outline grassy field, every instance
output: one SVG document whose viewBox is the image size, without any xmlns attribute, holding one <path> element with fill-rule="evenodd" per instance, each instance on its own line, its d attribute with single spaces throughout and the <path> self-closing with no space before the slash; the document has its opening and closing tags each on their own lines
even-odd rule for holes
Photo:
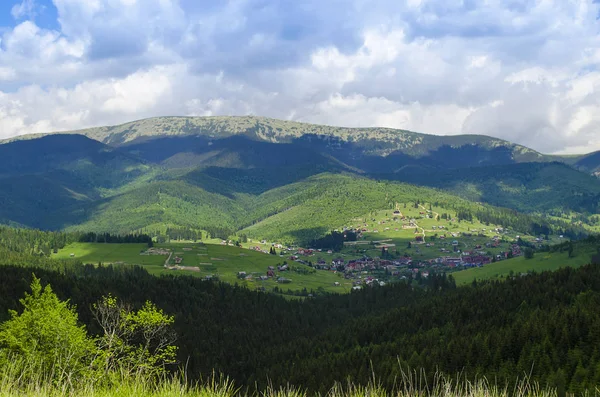
<svg viewBox="0 0 600 397">
<path fill-rule="evenodd" d="M 474 280 L 494 279 L 503 278 L 513 274 L 517 276 L 521 274 L 533 271 L 537 272 L 557 270 L 562 267 L 579 267 L 590 263 L 591 257 L 595 251 L 591 249 L 582 249 L 575 252 L 574 257 L 570 258 L 567 252 L 559 253 L 537 252 L 533 259 L 525 259 L 523 256 L 491 264 L 478 268 L 474 268 L 452 273 L 458 286 L 470 283 Z"/>
<path fill-rule="evenodd" d="M 350 290 L 351 282 L 345 280 L 339 275 L 331 271 L 315 270 L 305 265 L 289 261 L 287 257 L 276 256 L 237 247 L 215 244 L 189 243 L 156 244 L 155 248 L 167 250 L 172 254 L 168 263 L 170 267 L 175 267 L 175 257 L 183 258 L 177 269 L 168 269 L 163 266 L 169 255 L 140 255 L 148 247 L 144 244 L 123 244 L 77 243 L 69 245 L 52 256 L 57 259 L 63 259 L 96 264 L 101 262 L 105 264 L 142 265 L 152 274 L 182 274 L 203 277 L 211 276 L 228 283 L 244 285 L 250 288 L 271 291 L 276 287 L 285 292 L 308 291 L 320 291 L 344 293 Z M 259 276 L 266 276 L 269 265 L 275 267 L 275 276 L 262 281 Z M 291 270 L 279 272 L 277 266 L 282 265 L 286 260 Z M 279 283 L 275 280 L 280 277 L 290 280 L 290 283 Z M 246 272 L 246 278 L 238 278 L 238 272 Z M 338 281 L 338 286 L 334 285 Z"/>
<path fill-rule="evenodd" d="M 56 254 L 51 255 L 56 259 L 64 259 L 96 264 L 98 263 L 109 264 L 125 264 L 151 266 L 159 266 L 161 268 L 167 258 L 162 256 L 152 256 L 140 255 L 140 252 L 144 251 L 148 248 L 146 244 L 115 244 L 93 243 L 73 243 L 62 249 Z"/>
</svg>

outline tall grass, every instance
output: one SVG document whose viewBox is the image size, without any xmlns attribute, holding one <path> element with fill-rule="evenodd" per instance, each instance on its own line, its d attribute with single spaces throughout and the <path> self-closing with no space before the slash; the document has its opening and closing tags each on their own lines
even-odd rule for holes
<svg viewBox="0 0 600 397">
<path fill-rule="evenodd" d="M 146 397 L 293 397 L 311 397 L 316 395 L 296 386 L 277 387 L 271 386 L 262 391 L 250 392 L 236 387 L 232 381 L 225 377 L 215 375 L 204 381 L 193 384 L 185 381 L 181 376 L 164 377 L 158 380 L 140 376 L 122 375 L 110 380 L 89 378 L 75 382 L 53 380 L 52 374 L 33 373 L 36 367 L 27 365 L 17 360 L 4 365 L 0 370 L 0 397 L 131 397 L 135 396 Z M 510 387 L 501 388 L 483 378 L 475 381 L 464 380 L 459 376 L 454 379 L 437 373 L 432 383 L 428 384 L 424 374 L 413 371 L 403 371 L 395 390 L 385 390 L 375 379 L 366 385 L 360 385 L 350 382 L 334 384 L 323 397 L 558 397 L 555 390 L 541 388 L 536 384 L 525 379 Z M 588 393 L 583 396 L 600 396 L 600 388 Z"/>
</svg>

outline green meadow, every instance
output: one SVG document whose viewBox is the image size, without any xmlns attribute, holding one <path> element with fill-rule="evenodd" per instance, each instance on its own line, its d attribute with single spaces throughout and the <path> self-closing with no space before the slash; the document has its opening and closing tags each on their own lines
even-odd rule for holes
<svg viewBox="0 0 600 397">
<path fill-rule="evenodd" d="M 54 259 L 70 260 L 78 262 L 95 264 L 99 263 L 108 264 L 124 264 L 162 267 L 167 257 L 159 256 L 153 256 L 139 255 L 148 248 L 146 244 L 121 244 L 91 243 L 73 243 L 61 249 L 58 253 L 52 255 Z"/>
<path fill-rule="evenodd" d="M 567 252 L 536 252 L 533 259 L 527 259 L 522 256 L 515 258 L 490 264 L 479 268 L 473 268 L 452 273 L 458 285 L 470 284 L 474 280 L 499 279 L 512 275 L 518 276 L 530 272 L 554 271 L 564 267 L 579 267 L 590 263 L 591 257 L 595 252 L 591 247 L 584 247 L 574 252 L 574 257 L 569 257 Z"/>
<path fill-rule="evenodd" d="M 292 293 L 304 291 L 344 293 L 351 289 L 351 282 L 343 279 L 342 275 L 330 271 L 316 270 L 308 266 L 292 261 L 286 256 L 272 255 L 232 246 L 188 242 L 190 243 L 179 243 L 156 244 L 154 248 L 167 250 L 172 254 L 168 263 L 170 269 L 163 266 L 170 255 L 141 255 L 149 248 L 143 244 L 72 243 L 52 256 L 57 259 L 69 260 L 95 264 L 140 265 L 147 269 L 149 273 L 157 275 L 164 274 L 176 274 L 196 276 L 204 278 L 211 277 L 232 284 L 244 285 L 252 289 L 263 289 L 270 292 L 277 287 L 281 292 Z M 269 265 L 275 267 L 275 276 L 261 281 L 260 276 L 266 276 Z M 286 261 L 291 270 L 279 272 L 276 267 Z M 282 283 L 276 282 L 281 276 L 290 282 Z M 180 263 L 176 265 L 175 257 L 183 258 Z M 245 272 L 245 277 L 238 276 L 239 272 Z"/>
</svg>

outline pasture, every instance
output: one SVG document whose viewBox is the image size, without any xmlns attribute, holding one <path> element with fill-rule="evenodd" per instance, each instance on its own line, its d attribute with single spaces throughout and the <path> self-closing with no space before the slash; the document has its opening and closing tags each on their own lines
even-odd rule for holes
<svg viewBox="0 0 600 397">
<path fill-rule="evenodd" d="M 139 255 L 148 248 L 146 244 L 116 244 L 94 243 L 73 243 L 60 250 L 57 254 L 52 254 L 52 258 L 57 259 L 70 260 L 79 262 L 96 264 L 100 263 L 107 264 L 124 264 L 162 267 L 166 259 L 166 256 L 159 256 Z"/>
<path fill-rule="evenodd" d="M 500 279 L 512 275 L 518 276 L 530 272 L 534 272 L 553 271 L 563 267 L 579 267 L 590 263 L 592 254 L 595 253 L 590 249 L 583 248 L 575 251 L 575 255 L 570 258 L 567 252 L 539 252 L 531 259 L 527 259 L 522 256 L 494 263 L 489 264 L 479 268 L 473 268 L 452 273 L 457 285 L 463 285 L 471 283 L 475 280 L 494 279 Z"/>
<path fill-rule="evenodd" d="M 157 275 L 166 274 L 188 275 L 205 278 L 214 278 L 232 284 L 244 285 L 252 289 L 262 289 L 272 292 L 275 288 L 284 293 L 307 292 L 322 292 L 345 293 L 351 289 L 351 282 L 331 271 L 317 270 L 305 265 L 291 261 L 286 257 L 266 254 L 246 249 L 224 245 L 196 243 L 178 243 L 156 244 L 154 248 L 167 250 L 172 254 L 168 262 L 169 268 L 163 266 L 169 255 L 141 255 L 149 248 L 144 244 L 73 243 L 52 256 L 55 258 L 95 264 L 140 265 L 147 269 L 149 273 Z M 263 280 L 260 276 L 266 276 L 269 265 L 274 267 L 275 276 Z M 284 264 L 286 261 L 290 270 L 278 271 L 276 266 Z M 281 276 L 290 282 L 282 283 L 276 282 Z M 240 276 L 239 272 L 245 272 L 245 277 Z M 177 264 L 176 257 L 182 258 Z M 334 285 L 337 281 L 339 285 Z"/>
</svg>

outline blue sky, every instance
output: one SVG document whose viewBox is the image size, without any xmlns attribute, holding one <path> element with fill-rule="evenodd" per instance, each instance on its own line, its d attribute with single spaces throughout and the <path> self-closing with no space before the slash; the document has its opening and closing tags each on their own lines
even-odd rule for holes
<svg viewBox="0 0 600 397">
<path fill-rule="evenodd" d="M 592 0 L 302 0 L 3 0 L 0 4 L 0 138 L 30 133 L 57 131 L 120 123 L 140 118 L 167 115 L 257 115 L 345 126 L 382 126 L 438 134 L 486 134 L 517 142 L 547 153 L 573 153 L 600 150 L 600 45 L 599 4 Z"/>
<path fill-rule="evenodd" d="M 48 29 L 59 29 L 57 9 L 51 0 L 25 1 L 17 1 L 5 0 L 0 3 L 0 27 L 4 29 L 12 28 L 24 20 L 33 19 L 38 26 Z"/>
</svg>

